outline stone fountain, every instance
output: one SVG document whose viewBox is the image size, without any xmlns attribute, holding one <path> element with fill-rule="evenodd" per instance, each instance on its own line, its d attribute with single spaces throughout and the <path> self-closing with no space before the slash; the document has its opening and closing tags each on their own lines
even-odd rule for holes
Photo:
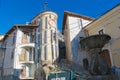
<svg viewBox="0 0 120 80">
<path fill-rule="evenodd" d="M 89 71 L 92 76 L 87 79 L 88 80 L 115 80 L 113 79 L 112 79 L 110 75 L 108 77 L 108 64 L 107 66 L 106 62 L 101 55 L 102 53 L 101 54 L 102 48 L 111 38 L 109 35 L 103 34 L 101 35 L 95 35 L 89 36 L 80 40 L 80 44 L 84 46 L 85 48 L 89 49 L 89 52 L 91 56 L 90 55 L 91 59 L 89 67 Z"/>
</svg>

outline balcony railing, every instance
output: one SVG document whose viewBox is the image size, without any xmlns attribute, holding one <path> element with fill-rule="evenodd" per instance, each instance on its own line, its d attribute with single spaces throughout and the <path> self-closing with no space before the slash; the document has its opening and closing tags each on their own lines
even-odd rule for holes
<svg viewBox="0 0 120 80">
<path fill-rule="evenodd" d="M 34 64 L 34 61 L 20 61 L 21 64 L 27 65 Z"/>
<path fill-rule="evenodd" d="M 20 75 L 20 79 L 23 80 L 21 79 L 26 80 L 26 79 L 29 80 L 34 80 L 34 77 L 21 77 Z"/>
<path fill-rule="evenodd" d="M 35 47 L 35 43 L 24 43 L 26 44 L 22 44 L 18 47 L 25 48 L 30 48 Z"/>
</svg>

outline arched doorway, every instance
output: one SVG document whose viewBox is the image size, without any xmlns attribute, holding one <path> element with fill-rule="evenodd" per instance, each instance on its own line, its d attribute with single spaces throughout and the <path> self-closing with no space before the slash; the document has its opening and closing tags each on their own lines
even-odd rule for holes
<svg viewBox="0 0 120 80">
<path fill-rule="evenodd" d="M 101 52 L 103 53 L 101 54 L 104 59 L 109 67 L 111 67 L 111 62 L 109 52 L 109 50 L 105 49 Z"/>
<path fill-rule="evenodd" d="M 87 70 L 89 66 L 88 60 L 89 59 L 85 58 L 83 60 L 83 65 L 84 69 L 86 69 Z"/>
</svg>

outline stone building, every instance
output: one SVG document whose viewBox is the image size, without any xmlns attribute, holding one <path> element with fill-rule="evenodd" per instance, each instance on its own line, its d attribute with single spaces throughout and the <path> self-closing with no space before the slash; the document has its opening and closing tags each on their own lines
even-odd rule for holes
<svg viewBox="0 0 120 80">
<path fill-rule="evenodd" d="M 50 65 L 54 63 L 56 60 L 56 58 L 57 60 L 59 55 L 58 48 L 58 39 L 56 35 L 57 35 L 57 19 L 58 17 L 56 13 L 51 11 L 44 11 L 46 12 L 42 12 L 36 16 L 31 20 L 31 24 L 38 24 L 39 26 L 36 30 L 36 41 L 35 39 L 36 43 L 36 49 L 37 47 L 36 51 L 36 55 L 38 51 L 39 52 L 38 55 L 39 59 L 38 57 L 39 60 L 37 61 L 41 61 L 42 65 L 46 64 L 50 64 Z"/>
<path fill-rule="evenodd" d="M 79 43 L 80 39 L 84 37 L 86 37 L 86 36 L 83 30 L 82 29 L 87 25 L 93 21 L 93 19 L 89 17 L 77 14 L 71 12 L 65 11 L 64 14 L 63 24 L 62 31 L 64 37 L 66 49 L 66 59 L 69 61 L 71 61 L 75 63 L 83 66 L 83 59 L 84 59 L 88 58 L 89 60 L 89 55 L 88 57 L 89 53 L 88 55 L 85 51 L 81 50 L 81 45 Z"/>
<path fill-rule="evenodd" d="M 34 31 L 38 26 L 36 25 L 14 25 L 6 34 L 2 40 L 1 47 L 2 51 L 1 51 L 4 55 L 2 70 L 2 76 L 3 80 L 25 79 L 34 79 L 34 68 L 35 70 L 34 61 L 34 50 L 35 46 L 34 39 L 35 38 L 33 33 Z"/>
<path fill-rule="evenodd" d="M 41 70 L 42 69 L 45 69 L 41 72 L 45 72 L 45 75 L 50 66 L 51 67 L 55 67 L 56 63 L 57 62 L 59 58 L 59 54 L 58 39 L 60 40 L 61 37 L 57 34 L 60 34 L 58 30 L 57 29 L 57 19 L 58 17 L 56 13 L 51 11 L 45 11 L 38 14 L 38 15 L 33 18 L 29 24 L 18 24 L 13 26 L 4 36 L 0 36 L 0 57 L 0 76 L 2 76 L 3 80 L 17 80 L 19 79 L 34 80 L 37 68 L 38 70 L 40 66 L 42 66 Z M 40 63 L 41 65 L 39 65 Z"/>
<path fill-rule="evenodd" d="M 104 54 L 104 58 L 109 66 L 109 67 L 113 67 L 114 66 L 118 68 L 120 67 L 120 62 L 119 64 L 120 58 L 120 43 L 119 45 L 120 39 L 120 22 L 120 4 L 119 4 L 113 8 L 109 10 L 97 19 L 95 19 L 88 17 L 84 16 L 74 13 L 68 12 L 64 12 L 63 26 L 62 31 L 64 37 L 66 49 L 66 59 L 73 62 L 78 63 L 78 64 L 83 66 L 84 68 L 84 60 L 87 59 L 88 61 L 88 66 L 89 64 L 90 58 L 89 51 L 82 49 L 86 49 L 80 44 L 80 40 L 85 37 L 87 37 L 92 35 L 101 34 L 99 35 L 105 34 L 109 34 L 107 35 L 111 36 L 111 40 L 102 48 Z M 119 71 L 118 72 L 119 74 Z"/>
<path fill-rule="evenodd" d="M 120 53 L 119 55 L 120 51 L 120 34 L 119 36 L 120 32 L 120 4 L 119 4 L 113 8 L 105 13 L 97 19 L 96 19 L 91 23 L 84 28 L 84 29 L 88 34 L 88 35 L 103 34 L 107 34 L 111 36 L 111 41 L 110 39 L 109 43 L 104 46 L 103 51 L 104 49 L 106 54 L 103 56 L 106 56 L 107 60 L 111 67 L 112 66 L 120 67 L 120 61 L 119 63 L 120 59 Z"/>
</svg>

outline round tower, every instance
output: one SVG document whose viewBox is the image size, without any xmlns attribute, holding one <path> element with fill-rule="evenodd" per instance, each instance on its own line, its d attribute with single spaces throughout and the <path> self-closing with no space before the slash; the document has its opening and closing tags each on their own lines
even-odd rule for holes
<svg viewBox="0 0 120 80">
<path fill-rule="evenodd" d="M 47 64 L 54 64 L 58 58 L 58 40 L 56 35 L 57 31 L 57 19 L 58 17 L 56 13 L 51 11 L 45 11 L 39 14 L 41 15 L 39 16 L 40 20 L 40 28 L 39 26 L 40 30 L 39 28 L 41 34 L 39 35 L 40 39 L 41 39 L 39 43 L 40 45 L 40 50 L 41 54 L 40 57 L 42 64 L 42 65 Z"/>
</svg>

